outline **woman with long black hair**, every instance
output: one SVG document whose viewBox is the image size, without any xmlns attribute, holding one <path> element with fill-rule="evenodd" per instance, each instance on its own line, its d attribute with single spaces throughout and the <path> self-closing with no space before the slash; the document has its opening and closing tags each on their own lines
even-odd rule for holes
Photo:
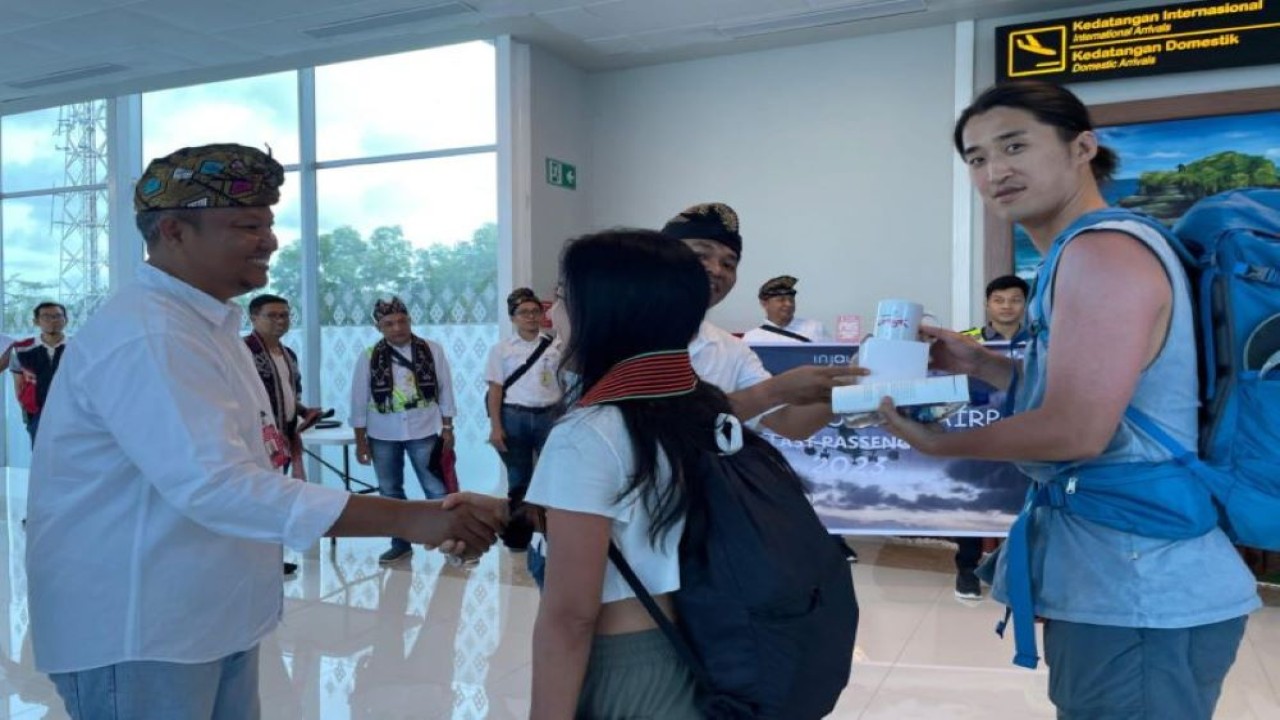
<svg viewBox="0 0 1280 720">
<path fill-rule="evenodd" d="M 715 448 L 713 431 L 717 414 L 731 412 L 725 394 L 696 378 L 687 350 L 708 306 L 709 285 L 699 260 L 686 244 L 650 230 L 614 230 L 570 240 L 561 257 L 561 278 L 571 331 L 562 366 L 577 378 L 565 395 L 579 399 L 553 429 L 539 461 L 526 499 L 546 509 L 547 559 L 544 591 L 534 632 L 533 719 L 652 717 L 673 720 L 699 717 L 694 705 L 694 681 L 686 666 L 606 556 L 612 539 L 667 615 L 673 614 L 670 596 L 680 585 L 678 549 L 685 522 L 688 482 L 700 455 Z"/>
</svg>

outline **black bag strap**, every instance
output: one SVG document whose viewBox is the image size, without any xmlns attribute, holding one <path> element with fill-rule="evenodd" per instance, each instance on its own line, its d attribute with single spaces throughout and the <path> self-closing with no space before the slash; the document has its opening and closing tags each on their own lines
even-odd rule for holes
<svg viewBox="0 0 1280 720">
<path fill-rule="evenodd" d="M 511 375 L 504 380 L 502 387 L 504 393 L 530 369 L 544 353 L 551 343 L 553 339 L 543 334 L 539 344 L 523 364 L 513 371 Z"/>
<path fill-rule="evenodd" d="M 797 333 L 793 332 L 771 325 L 761 325 L 760 329 L 793 339 L 806 343 L 814 342 L 809 338 Z"/>
<path fill-rule="evenodd" d="M 388 344 L 388 350 L 390 351 L 391 359 L 394 363 L 412 372 L 414 368 L 413 362 L 394 347 L 393 347 Z"/>
<path fill-rule="evenodd" d="M 660 608 L 639 579 L 615 543 L 611 539 L 608 554 L 610 559 L 653 619 L 691 670 L 696 680 L 708 694 L 714 694 L 714 686 L 706 669 L 697 657 L 680 631 Z"/>
</svg>

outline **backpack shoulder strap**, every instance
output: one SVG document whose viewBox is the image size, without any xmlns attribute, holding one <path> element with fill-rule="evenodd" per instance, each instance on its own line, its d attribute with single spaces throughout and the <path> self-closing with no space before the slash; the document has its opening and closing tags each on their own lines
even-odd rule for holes
<svg viewBox="0 0 1280 720">
<path fill-rule="evenodd" d="M 1185 248 L 1168 229 L 1151 217 L 1120 208 L 1106 207 L 1086 213 L 1075 220 L 1055 238 L 1037 273 L 1031 295 L 1028 301 L 1030 317 L 1043 318 L 1045 299 L 1053 286 L 1056 273 L 1056 267 L 1067 244 L 1080 234 L 1098 224 L 1110 221 L 1132 221 L 1144 224 L 1163 236 L 1185 262 L 1189 257 Z M 1049 334 L 1048 324 L 1034 330 L 1033 334 Z"/>
<path fill-rule="evenodd" d="M 710 676 L 680 631 L 661 609 L 636 575 L 616 544 L 611 539 L 608 553 L 610 559 L 659 627 L 691 670 L 699 684 L 708 692 L 714 689 Z"/>
</svg>

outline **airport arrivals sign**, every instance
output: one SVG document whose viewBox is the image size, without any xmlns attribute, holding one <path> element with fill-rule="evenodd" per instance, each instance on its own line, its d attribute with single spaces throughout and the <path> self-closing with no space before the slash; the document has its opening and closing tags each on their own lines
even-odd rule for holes
<svg viewBox="0 0 1280 720">
<path fill-rule="evenodd" d="M 1213 0 L 1056 19 L 996 28 L 996 79 L 1040 78 L 1064 84 L 1256 65 L 1280 64 L 1280 0 Z"/>
</svg>

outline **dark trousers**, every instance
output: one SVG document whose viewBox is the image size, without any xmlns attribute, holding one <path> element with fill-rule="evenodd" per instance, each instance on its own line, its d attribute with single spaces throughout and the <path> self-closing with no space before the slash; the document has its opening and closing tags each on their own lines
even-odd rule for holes
<svg viewBox="0 0 1280 720">
<path fill-rule="evenodd" d="M 32 414 L 24 414 L 24 424 L 29 435 L 32 447 L 34 448 L 35 439 L 37 434 L 40 417 L 40 413 Z"/>
<path fill-rule="evenodd" d="M 1180 629 L 1158 629 L 1113 627 L 1048 620 L 1044 630 L 1045 659 L 1049 669 L 1049 694 L 1060 720 L 1121 720 L 1144 719 L 1211 720 L 1225 678 L 1236 657 L 1246 626 L 1245 616 L 1214 624 Z"/>
<path fill-rule="evenodd" d="M 499 454 L 507 470 L 508 486 L 508 498 L 517 501 L 522 500 L 530 482 L 537 455 L 545 443 L 552 425 L 552 414 L 549 409 L 539 408 L 535 409 L 512 405 L 502 405 L 501 418 L 507 451 Z"/>
<path fill-rule="evenodd" d="M 518 511 L 529 486 L 537 456 L 545 443 L 552 425 L 552 415 L 549 408 L 527 408 L 515 405 L 504 404 L 501 411 L 501 420 L 505 437 L 506 451 L 499 454 L 507 470 L 508 484 L 508 495 L 512 508 L 511 520 L 501 536 L 504 545 L 514 550 L 527 549 L 534 529 L 532 520 Z"/>
<path fill-rule="evenodd" d="M 982 556 L 983 538 L 979 537 L 959 537 L 955 539 L 958 547 L 955 557 L 955 565 L 958 573 L 971 573 L 976 569 Z"/>
</svg>

